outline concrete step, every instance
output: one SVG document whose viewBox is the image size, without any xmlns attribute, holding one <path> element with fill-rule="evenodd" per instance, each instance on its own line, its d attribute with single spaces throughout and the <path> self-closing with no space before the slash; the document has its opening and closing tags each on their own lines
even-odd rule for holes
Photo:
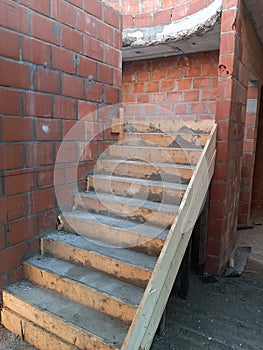
<svg viewBox="0 0 263 350">
<path fill-rule="evenodd" d="M 80 211 L 75 211 L 71 212 L 63 212 L 62 219 L 64 225 L 63 229 L 68 232 L 76 233 L 85 237 L 114 245 L 119 247 L 132 249 L 143 252 L 150 255 L 158 256 L 162 248 L 168 233 L 168 230 L 161 227 L 145 224 L 139 224 L 133 221 L 125 220 L 108 216 Z"/>
<path fill-rule="evenodd" d="M 54 291 L 72 300 L 110 316 L 117 318 L 127 323 L 131 323 L 143 294 L 143 289 L 114 278 L 107 274 L 92 268 L 79 266 L 70 262 L 65 261 L 49 256 L 39 256 L 28 260 L 24 264 L 25 277 L 32 282 L 40 286 Z"/>
<path fill-rule="evenodd" d="M 111 317 L 82 305 L 51 291 L 42 288 L 26 281 L 10 286 L 3 293 L 3 299 L 2 322 L 5 327 L 40 349 L 49 350 L 97 349 L 104 350 L 120 349 L 128 329 L 128 325 Z"/>
<path fill-rule="evenodd" d="M 115 216 L 142 223 L 156 224 L 165 228 L 171 225 L 179 206 L 139 199 L 100 193 L 92 192 L 87 193 L 79 193 L 74 195 L 74 209 L 86 210 L 111 216 Z"/>
<path fill-rule="evenodd" d="M 155 132 L 160 133 L 178 133 L 199 134 L 209 134 L 212 129 L 214 125 L 214 120 L 205 120 L 195 121 L 191 120 L 187 121 L 183 121 L 172 119 L 174 120 L 164 120 L 136 122 L 132 121 L 128 121 L 124 123 L 124 132 L 142 132 L 151 133 Z"/>
<path fill-rule="evenodd" d="M 129 133 L 124 133 L 123 143 L 136 146 L 143 146 L 164 147 L 199 148 L 203 148 L 207 140 L 208 134 L 178 133 L 146 133 L 148 132 L 142 133 Z"/>
<path fill-rule="evenodd" d="M 110 193 L 115 195 L 136 198 L 158 202 L 180 205 L 181 200 L 188 186 L 184 184 L 178 184 L 160 181 L 133 178 L 121 176 L 103 175 L 94 175 L 90 177 L 88 182 L 89 186 L 88 190 L 97 191 L 105 193 Z"/>
<path fill-rule="evenodd" d="M 157 258 L 155 257 L 127 249 L 108 244 L 106 246 L 103 242 L 91 240 L 81 236 L 63 231 L 58 232 L 54 231 L 44 236 L 42 240 L 42 248 L 43 252 L 60 259 L 68 261 L 86 267 L 91 267 L 95 269 L 108 274 L 116 278 L 139 287 L 144 288 L 147 284 L 152 274 Z"/>
<path fill-rule="evenodd" d="M 199 149 L 188 148 L 182 149 L 182 148 L 150 147 L 141 147 L 143 146 L 135 147 L 131 146 L 119 145 L 114 144 L 109 147 L 101 157 L 101 158 L 112 159 L 137 160 L 148 162 L 159 163 L 179 164 L 196 165 L 200 157 L 202 151 Z"/>
<path fill-rule="evenodd" d="M 144 161 L 134 160 L 127 160 L 105 159 L 99 159 L 96 164 L 94 174 L 103 174 L 101 173 L 117 176 L 121 176 L 153 180 L 161 180 L 166 182 L 187 184 L 190 180 L 193 174 L 194 166 L 177 164 L 153 163 L 148 162 Z"/>
</svg>

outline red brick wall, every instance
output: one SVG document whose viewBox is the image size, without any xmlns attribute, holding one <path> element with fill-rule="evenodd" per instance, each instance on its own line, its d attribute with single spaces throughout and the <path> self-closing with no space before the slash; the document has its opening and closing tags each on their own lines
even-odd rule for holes
<svg viewBox="0 0 263 350">
<path fill-rule="evenodd" d="M 210 213 L 207 250 L 207 271 L 211 273 L 218 273 L 229 258 L 235 246 L 236 230 L 239 205 L 240 186 L 246 109 L 247 92 L 249 73 L 253 73 L 261 82 L 263 77 L 263 69 L 262 65 L 263 55 L 262 47 L 249 20 L 242 2 L 239 0 L 223 1 L 223 9 L 221 27 L 221 37 L 219 63 L 218 90 L 218 97 L 216 119 L 218 126 L 217 156 L 214 176 L 211 189 Z"/>
<path fill-rule="evenodd" d="M 147 109 L 139 113 L 140 105 L 148 104 L 152 105 L 149 112 L 149 118 L 167 118 L 191 119 L 202 119 L 215 118 L 217 82 L 218 56 L 218 52 L 213 52 L 182 56 L 176 56 L 145 61 L 125 62 L 123 69 L 123 101 L 126 106 L 125 118 L 136 115 L 136 119 L 146 120 Z"/>
<path fill-rule="evenodd" d="M 93 112 L 86 126 L 86 131 L 91 138 L 97 134 L 106 117 L 104 113 L 95 113 L 101 107 L 119 102 L 121 79 L 121 19 L 118 13 L 97 0 L 51 0 L 36 1 L 26 0 L 16 1 L 4 0 L 0 1 L 0 21 L 2 26 L 0 30 L 0 75 L 1 79 L 0 98 L 1 127 L 0 142 L 1 201 L 0 222 L 0 289 L 6 284 L 21 277 L 20 262 L 39 250 L 39 235 L 56 226 L 56 200 L 53 183 L 53 171 L 56 153 L 63 138 L 76 121 L 88 113 Z M 70 170 L 78 165 L 78 179 L 84 180 L 90 165 L 97 155 L 106 145 L 109 134 L 103 133 L 92 142 L 93 152 L 86 152 L 86 156 L 80 164 L 75 163 L 61 168 L 60 191 L 70 190 L 72 179 Z M 66 157 L 65 162 L 77 162 L 77 158 Z M 89 161 L 87 167 L 85 160 Z"/>
<path fill-rule="evenodd" d="M 213 0 L 183 0 L 185 1 L 177 0 L 108 0 L 103 0 L 107 3 L 123 14 L 123 22 L 124 28 L 140 27 L 164 24 L 166 24 L 183 18 L 199 11 L 213 2 Z"/>
<path fill-rule="evenodd" d="M 250 222 L 251 202 L 252 198 L 252 190 L 255 158 L 256 146 L 257 142 L 258 120 L 258 109 L 259 89 L 257 86 L 253 87 L 252 86 L 248 88 L 247 107 L 245 119 L 245 129 L 243 147 L 242 167 L 241 176 L 240 200 L 239 205 L 239 210 L 238 223 L 241 225 L 248 225 Z"/>
</svg>

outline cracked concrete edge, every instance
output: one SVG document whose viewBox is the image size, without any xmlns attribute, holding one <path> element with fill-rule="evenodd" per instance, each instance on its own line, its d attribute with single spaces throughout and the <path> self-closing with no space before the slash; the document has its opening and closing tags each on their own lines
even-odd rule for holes
<svg viewBox="0 0 263 350">
<path fill-rule="evenodd" d="M 180 40 L 190 38 L 193 34 L 203 36 L 206 32 L 211 31 L 221 18 L 222 10 L 222 0 L 216 0 L 205 8 L 195 13 L 180 20 L 164 25 L 136 28 L 128 28 L 123 30 L 123 36 L 122 40 L 123 48 L 136 47 L 141 47 L 165 44 L 179 41 Z"/>
</svg>

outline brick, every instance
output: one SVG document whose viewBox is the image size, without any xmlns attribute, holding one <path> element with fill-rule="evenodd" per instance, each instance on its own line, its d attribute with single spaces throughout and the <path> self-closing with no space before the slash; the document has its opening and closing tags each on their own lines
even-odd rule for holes
<svg viewBox="0 0 263 350">
<path fill-rule="evenodd" d="M 192 88 L 192 79 L 178 79 L 177 82 L 178 90 L 187 90 Z"/>
<path fill-rule="evenodd" d="M 139 4 L 137 0 L 124 0 L 122 3 L 122 12 L 124 15 L 127 14 L 138 14 L 139 12 Z"/>
<path fill-rule="evenodd" d="M 36 217 L 30 217 L 24 218 L 7 224 L 7 244 L 10 246 L 14 245 L 21 242 L 25 241 L 33 237 L 37 232 L 37 226 Z"/>
<path fill-rule="evenodd" d="M 235 53 L 236 41 L 236 33 L 234 32 L 231 33 L 221 34 L 220 41 L 220 50 L 221 54 L 228 54 Z"/>
<path fill-rule="evenodd" d="M 115 49 L 110 46 L 106 45 L 104 45 L 104 61 L 105 63 L 121 69 L 122 67 L 122 58 L 121 51 Z"/>
<path fill-rule="evenodd" d="M 64 74 L 62 76 L 62 93 L 64 96 L 68 96 L 78 98 L 83 98 L 83 81 L 82 79 L 77 77 Z"/>
<path fill-rule="evenodd" d="M 38 217 L 38 230 L 39 234 L 44 233 L 52 229 L 54 229 L 56 228 L 57 220 L 57 216 L 55 210 L 48 210 L 44 212 L 39 214 Z"/>
<path fill-rule="evenodd" d="M 79 112 L 78 118 L 79 120 L 85 118 L 85 120 L 90 121 L 95 121 L 97 116 L 97 106 L 95 103 L 84 101 L 78 101 L 78 114 Z"/>
<path fill-rule="evenodd" d="M 2 0 L 0 3 L 0 22 L 3 27 L 6 27 L 25 34 L 29 34 L 30 29 L 29 10 L 21 6 L 17 3 L 13 1 L 9 0 Z"/>
<path fill-rule="evenodd" d="M 55 118 L 68 119 L 75 119 L 77 118 L 76 111 L 76 102 L 74 99 L 70 98 L 66 98 L 59 96 L 55 96 L 54 99 L 54 116 Z"/>
<path fill-rule="evenodd" d="M 202 0 L 191 0 L 190 5 L 190 14 L 192 14 L 201 10 L 204 8 L 204 1 Z"/>
<path fill-rule="evenodd" d="M 108 44 L 112 46 L 114 46 L 114 29 L 111 27 L 107 25 L 102 22 L 98 22 L 98 27 L 97 38 L 103 42 Z"/>
<path fill-rule="evenodd" d="M 210 78 L 194 78 L 193 87 L 198 89 L 199 88 L 207 88 L 211 87 L 211 85 Z"/>
<path fill-rule="evenodd" d="M 100 19 L 102 19 L 102 4 L 100 1 L 96 0 L 91 1 L 89 0 L 84 0 L 84 8 L 86 12 L 90 13 L 90 14 L 95 16 Z M 107 9 L 105 5 L 103 5 L 104 9 L 104 14 L 106 10 L 107 11 L 108 7 Z"/>
<path fill-rule="evenodd" d="M 88 36 L 84 36 L 84 54 L 89 57 L 100 61 L 103 61 L 103 46 L 101 42 L 93 38 Z"/>
<path fill-rule="evenodd" d="M 62 48 L 54 47 L 52 47 L 52 64 L 53 68 L 54 68 L 61 71 L 73 74 L 75 73 L 75 66 L 73 53 L 69 51 Z"/>
<path fill-rule="evenodd" d="M 134 27 L 141 27 L 152 26 L 153 24 L 153 18 L 151 14 L 143 14 L 135 16 L 134 17 Z"/>
<path fill-rule="evenodd" d="M 80 54 L 83 53 L 83 44 L 82 46 L 83 38 L 82 33 L 79 32 L 75 30 L 64 25 L 62 27 L 62 45 L 63 47 L 76 52 Z"/>
<path fill-rule="evenodd" d="M 237 9 L 230 9 L 232 10 L 224 11 L 222 15 L 221 31 L 222 33 L 231 31 L 235 30 L 235 24 L 237 13 Z"/>
<path fill-rule="evenodd" d="M 188 102 L 199 101 L 199 92 L 198 90 L 194 90 L 192 91 L 184 91 L 184 98 L 183 98 L 185 102 Z"/>
<path fill-rule="evenodd" d="M 113 84 L 118 87 L 122 87 L 122 71 L 117 69 L 113 69 Z"/>
<path fill-rule="evenodd" d="M 158 92 L 159 90 L 159 82 L 150 82 L 146 84 L 146 92 Z"/>
<path fill-rule="evenodd" d="M 1 83 L 3 86 L 7 86 L 25 89 L 30 89 L 30 70 L 28 66 L 24 64 L 15 62 L 8 61 L 1 59 L 0 62 L 0 69 Z"/>
<path fill-rule="evenodd" d="M 102 100 L 102 93 L 103 95 L 102 84 L 100 83 L 95 83 L 94 85 L 90 86 L 86 83 L 88 82 L 86 80 L 85 93 L 85 99 L 89 100 L 90 101 L 94 101 L 101 102 Z"/>
<path fill-rule="evenodd" d="M 146 72 L 145 71 L 141 72 L 138 72 L 137 75 L 137 81 L 140 82 L 145 82 L 150 81 L 151 77 L 150 72 Z"/>
<path fill-rule="evenodd" d="M 185 73 L 185 77 L 199 77 L 201 74 L 201 67 L 199 66 L 188 66 L 187 68 L 186 66 Z"/>
<path fill-rule="evenodd" d="M 46 15 L 48 16 L 50 13 L 50 9 L 49 2 L 46 0 L 40 0 L 36 1 L 32 0 L 20 0 L 20 3 L 36 11 Z"/>
<path fill-rule="evenodd" d="M 52 166 L 44 166 L 46 167 L 42 167 L 38 168 L 38 189 L 42 189 L 54 186 L 54 167 Z"/>
<path fill-rule="evenodd" d="M 154 80 L 158 80 L 165 79 L 166 77 L 166 69 L 160 70 L 161 69 L 157 70 L 153 70 L 152 75 L 152 79 Z"/>
<path fill-rule="evenodd" d="M 181 115 L 182 114 L 188 114 L 188 110 L 189 104 L 187 103 L 178 103 L 176 104 L 175 104 L 174 108 L 174 112 L 177 114 Z"/>
<path fill-rule="evenodd" d="M 10 117 L 0 117 L 1 122 L 2 136 L 2 140 L 3 142 L 20 141 L 29 141 L 34 139 L 33 128 L 33 120 L 30 118 L 12 117 L 8 116 Z"/>
<path fill-rule="evenodd" d="M 225 206 L 225 203 L 221 201 L 211 200 L 210 203 L 210 212 L 211 217 L 218 218 L 216 219 L 220 220 L 224 219 L 225 215 L 227 214 Z"/>
<path fill-rule="evenodd" d="M 76 185 L 71 183 L 72 184 L 60 185 L 62 186 L 57 186 L 56 191 L 57 199 L 60 206 L 71 206 L 72 204 L 72 196 L 69 194 L 72 193 L 74 191 L 76 191 Z"/>
<path fill-rule="evenodd" d="M 30 214 L 41 212 L 50 209 L 54 208 L 55 202 L 54 190 L 53 188 L 49 188 L 47 189 L 42 189 L 36 192 L 31 192 L 29 198 L 29 208 Z"/>
<path fill-rule="evenodd" d="M 109 86 L 105 86 L 104 88 L 104 92 L 106 101 L 106 103 L 111 104 L 116 104 L 120 102 L 120 98 L 119 97 L 120 93 L 120 89 L 113 87 Z"/>
<path fill-rule="evenodd" d="M 34 72 L 34 86 L 35 90 L 51 93 L 59 94 L 60 92 L 60 74 L 57 72 L 51 70 L 39 68 L 35 68 L 37 69 Z"/>
<path fill-rule="evenodd" d="M 109 7 L 104 6 L 104 22 L 105 22 L 111 26 L 115 27 L 116 29 L 120 29 L 120 14 L 116 11 Z M 91 3 L 91 1 L 88 2 Z"/>
<path fill-rule="evenodd" d="M 24 148 L 23 144 L 0 144 L 0 169 L 4 170 L 7 169 L 13 169 L 20 168 L 24 166 Z"/>
<path fill-rule="evenodd" d="M 24 279 L 24 273 L 23 268 L 22 266 L 18 266 L 15 270 L 12 271 L 7 274 L 8 276 L 8 280 L 9 284 L 15 283 Z M 29 257 L 28 253 L 27 256 Z M 24 260 L 24 257 L 23 258 Z"/>
<path fill-rule="evenodd" d="M 82 11 L 76 11 L 76 28 L 81 32 L 93 37 L 96 37 L 98 24 L 97 20 L 92 16 L 89 14 Z"/>
<path fill-rule="evenodd" d="M 129 15 L 123 15 L 123 28 L 132 28 L 133 26 L 133 16 Z"/>
<path fill-rule="evenodd" d="M 113 82 L 113 68 L 106 65 L 100 64 L 98 64 L 98 81 L 103 82 L 108 84 L 112 84 Z"/>
<path fill-rule="evenodd" d="M 26 214 L 26 195 L 17 195 L 15 196 L 3 198 L 0 201 L 0 222 L 2 222 L 11 221 L 25 216 Z"/>
<path fill-rule="evenodd" d="M 179 92 L 168 92 L 167 95 L 167 102 L 177 102 L 181 101 L 181 93 Z"/>
<path fill-rule="evenodd" d="M 19 116 L 21 115 L 22 101 L 22 96 L 20 92 L 18 91 L 1 88 L 0 91 L 0 113 L 4 115 L 10 115 Z"/>
<path fill-rule="evenodd" d="M 207 254 L 214 256 L 221 256 L 223 252 L 223 240 L 218 240 L 209 237 L 207 241 Z"/>
<path fill-rule="evenodd" d="M 52 17 L 57 20 L 68 25 L 72 27 L 74 27 L 75 17 L 75 12 L 74 7 L 65 1 L 63 0 L 52 0 L 51 3 L 51 17 Z"/>
<path fill-rule="evenodd" d="M 46 117 L 51 117 L 52 115 L 52 99 L 51 95 L 32 92 L 24 92 L 24 114 L 25 116 Z"/>
<path fill-rule="evenodd" d="M 22 40 L 22 57 L 24 61 L 26 61 L 46 66 L 50 66 L 50 49 L 51 51 L 50 45 L 48 45 L 43 42 L 33 38 L 23 37 Z"/>
<path fill-rule="evenodd" d="M 81 140 L 85 140 L 85 128 L 84 121 L 79 120 L 78 122 L 70 120 L 63 120 L 62 127 L 63 135 L 63 139 L 68 140 L 66 141 L 73 140 L 77 140 L 75 141 Z"/>
<path fill-rule="evenodd" d="M 36 120 L 36 139 L 41 141 L 46 140 L 48 141 L 53 140 L 61 140 L 62 136 L 61 129 L 61 120 L 57 119 L 52 119 L 42 118 Z"/>
<path fill-rule="evenodd" d="M 32 33 L 33 37 L 35 37 L 47 42 L 58 45 L 60 44 L 61 36 L 61 27 L 60 23 L 36 13 L 32 13 Z"/>
<path fill-rule="evenodd" d="M 5 194 L 9 196 L 10 195 L 22 193 L 31 191 L 36 189 L 36 174 L 34 169 L 29 169 L 31 170 L 19 170 L 6 172 L 4 173 L 5 185 Z"/>
<path fill-rule="evenodd" d="M 96 62 L 88 58 L 81 56 L 79 58 L 79 62 L 77 71 L 80 76 L 87 78 L 91 76 L 94 77 L 91 79 L 96 79 L 96 75 L 97 69 Z"/>
<path fill-rule="evenodd" d="M 47 142 L 49 143 L 43 142 L 37 142 L 39 143 L 35 143 L 26 145 L 26 162 L 27 166 L 32 166 L 47 165 L 54 164 L 55 159 L 54 152 L 54 147 L 52 142 Z"/>
<path fill-rule="evenodd" d="M 203 76 L 212 75 L 216 76 L 218 73 L 218 65 L 216 64 L 205 64 L 207 65 L 203 65 L 202 70 L 202 72 Z"/>
<path fill-rule="evenodd" d="M 19 37 L 17 34 L 7 30 L 0 28 L 0 56 L 10 57 L 11 58 L 15 59 L 19 59 Z"/>
<path fill-rule="evenodd" d="M 67 1 L 74 5 L 80 8 L 82 8 L 83 2 L 82 0 L 69 0 Z"/>
<path fill-rule="evenodd" d="M 216 90 L 212 90 L 211 88 L 211 90 L 205 89 L 207 90 L 203 90 L 202 93 L 202 100 L 216 100 L 217 96 Z"/>
<path fill-rule="evenodd" d="M 20 265 L 22 261 L 22 257 L 26 254 L 27 248 L 27 243 L 23 243 L 18 245 L 8 248 L 1 252 L 1 254 L 0 275 L 16 268 Z"/>
<path fill-rule="evenodd" d="M 207 112 L 206 103 L 204 102 L 198 102 L 196 103 L 191 103 L 190 112 L 190 113 L 195 114 L 203 114 Z"/>
<path fill-rule="evenodd" d="M 154 25 L 156 25 L 167 24 L 171 22 L 171 10 L 167 10 L 163 11 L 159 11 L 154 14 Z"/>
<path fill-rule="evenodd" d="M 71 162 L 78 162 L 79 160 L 78 152 L 79 146 L 79 142 L 65 141 L 62 142 L 64 143 L 56 143 L 56 165 L 58 164 L 65 163 L 67 164 Z"/>
<path fill-rule="evenodd" d="M 132 85 L 132 91 L 130 92 L 136 93 L 140 93 L 144 92 L 144 83 L 136 83 Z"/>
<path fill-rule="evenodd" d="M 167 73 L 167 77 L 168 79 L 177 78 L 175 79 L 179 78 L 182 78 L 184 75 L 184 68 L 182 67 L 176 67 L 168 69 Z"/>
<path fill-rule="evenodd" d="M 189 15 L 190 13 L 190 7 L 189 3 L 184 4 L 180 5 L 179 5 L 172 9 L 172 21 L 175 21 L 185 17 Z"/>
</svg>

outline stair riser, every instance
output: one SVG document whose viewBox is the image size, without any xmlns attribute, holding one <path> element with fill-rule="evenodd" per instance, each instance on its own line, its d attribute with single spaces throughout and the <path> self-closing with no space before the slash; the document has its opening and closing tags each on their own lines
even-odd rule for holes
<svg viewBox="0 0 263 350">
<path fill-rule="evenodd" d="M 97 240 L 124 248 L 125 247 L 140 251 L 153 256 L 158 256 L 163 246 L 164 241 L 158 238 L 150 238 L 146 236 L 140 235 L 135 232 L 126 230 L 111 226 L 103 225 L 99 223 L 89 221 L 88 226 L 85 220 L 75 218 L 67 216 L 68 217 L 62 216 L 62 220 L 64 224 L 64 230 L 73 233 L 77 233 L 83 236 L 87 237 L 91 239 Z"/>
<path fill-rule="evenodd" d="M 124 131 L 126 132 L 139 133 L 137 132 L 151 133 L 155 132 L 158 133 L 162 132 L 167 133 L 171 132 L 172 133 L 187 133 L 191 134 L 195 133 L 196 134 L 209 133 L 213 125 L 213 121 L 203 120 L 195 122 L 191 120 L 187 121 L 171 120 L 156 120 L 158 121 L 142 122 L 126 122 L 124 126 Z"/>
<path fill-rule="evenodd" d="M 138 165 L 139 164 L 131 164 L 123 163 L 120 161 L 113 162 L 105 160 L 99 160 L 96 164 L 96 168 L 93 174 L 100 173 L 104 173 L 117 176 L 123 176 L 137 178 L 142 179 L 157 180 L 161 180 L 166 182 L 177 183 L 187 183 L 189 182 L 193 172 L 193 169 L 189 168 L 183 168 L 169 167 L 162 165 L 157 167 L 151 164 L 147 163 Z"/>
<path fill-rule="evenodd" d="M 6 292 L 4 298 L 5 307 L 4 312 L 5 327 L 9 329 L 6 325 L 10 325 L 10 321 L 13 322 L 18 317 L 19 319 L 24 318 L 32 326 L 32 322 L 36 326 L 39 332 L 43 333 L 47 333 L 53 347 L 50 347 L 50 350 L 60 349 L 64 349 L 64 342 L 57 342 L 59 338 L 68 343 L 65 348 L 66 350 L 71 349 L 75 349 L 77 348 L 83 350 L 89 349 L 108 350 L 112 350 L 116 348 L 109 346 L 100 339 L 81 330 L 81 329 L 61 320 L 61 319 L 46 311 L 41 310 L 36 306 L 28 303 L 13 295 Z M 34 339 L 29 339 L 30 334 L 25 334 L 25 340 L 36 346 L 37 344 L 31 342 L 36 340 Z M 19 333 L 15 332 L 17 334 L 21 337 L 21 327 L 15 326 Z M 43 346 L 48 346 L 44 338 L 41 350 L 47 349 Z M 8 309 L 12 310 L 11 312 Z"/>
<path fill-rule="evenodd" d="M 74 301 L 82 304 L 90 308 L 92 308 L 107 315 L 118 318 L 127 323 L 131 323 L 136 312 L 136 308 L 110 297 L 106 294 L 101 293 L 92 288 L 89 288 L 75 281 L 70 280 L 67 277 L 59 276 L 53 273 L 36 267 L 26 263 L 24 265 L 25 277 L 34 283 L 63 295 Z"/>
<path fill-rule="evenodd" d="M 183 147 L 187 148 L 192 147 L 203 147 L 205 144 L 207 139 L 207 135 L 203 134 L 199 135 L 186 134 L 178 135 L 165 134 L 165 133 L 161 134 L 155 133 L 157 134 L 143 133 L 124 133 L 124 142 L 130 145 L 139 146 L 144 144 L 142 143 L 146 143 L 150 146 L 161 147 Z"/>
<path fill-rule="evenodd" d="M 113 145 L 107 149 L 106 153 L 109 157 L 123 159 L 137 159 L 143 161 L 157 163 L 168 163 L 173 164 L 173 163 L 190 165 L 197 164 L 198 160 L 202 151 L 196 150 L 170 149 L 168 148 L 166 149 L 154 147 L 137 147 L 125 146 Z"/>
<path fill-rule="evenodd" d="M 77 248 L 79 247 L 70 246 L 61 242 L 58 242 L 44 238 L 43 239 L 43 248 L 45 252 L 61 259 L 73 262 L 83 266 L 88 266 L 107 273 L 112 276 L 115 277 L 139 287 L 143 287 L 144 288 L 147 284 L 151 276 L 151 271 L 144 269 L 138 267 L 133 265 L 128 264 L 119 260 L 104 256 L 92 251 L 88 251 Z"/>
<path fill-rule="evenodd" d="M 108 215 L 113 215 L 121 217 L 142 223 L 147 222 L 159 225 L 165 228 L 171 224 L 174 218 L 175 214 L 168 212 L 161 212 L 161 215 L 158 210 L 142 207 L 131 206 L 126 203 L 115 201 L 110 201 L 106 199 L 100 200 L 97 198 L 89 198 L 81 197 L 80 199 L 78 195 L 75 198 L 75 202 L 74 209 L 83 209 L 92 210 L 96 212 L 105 213 Z M 176 213 L 176 207 L 175 210 Z"/>
<path fill-rule="evenodd" d="M 89 182 L 89 190 L 93 190 L 101 192 L 113 194 L 122 196 L 135 198 L 144 199 L 152 201 L 179 205 L 183 196 L 185 192 L 184 190 L 169 188 L 162 187 L 162 183 L 160 181 L 160 186 L 151 185 L 136 183 L 136 179 L 135 181 L 131 179 L 131 182 L 126 182 L 119 180 L 113 180 L 94 177 L 90 177 Z"/>
<path fill-rule="evenodd" d="M 37 348 L 43 350 L 52 350 L 56 349 L 63 350 L 75 350 L 76 348 L 75 346 L 66 343 L 58 338 L 52 334 L 39 327 L 35 324 L 31 322 L 17 314 L 7 309 L 3 309 L 1 313 L 1 318 L 3 326 L 12 332 L 23 338 L 23 339 Z"/>
</svg>

